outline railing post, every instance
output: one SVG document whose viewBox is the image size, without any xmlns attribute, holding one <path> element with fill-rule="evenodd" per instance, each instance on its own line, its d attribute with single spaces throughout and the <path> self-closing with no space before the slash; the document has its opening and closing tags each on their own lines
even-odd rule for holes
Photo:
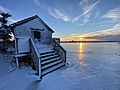
<svg viewBox="0 0 120 90">
<path fill-rule="evenodd" d="M 66 64 L 66 58 L 67 58 L 66 53 L 65 51 L 64 56 L 65 54 L 64 58 L 65 60 L 64 60 Z"/>
<path fill-rule="evenodd" d="M 39 71 L 40 81 L 42 78 L 41 67 L 41 59 L 39 57 Z"/>
</svg>

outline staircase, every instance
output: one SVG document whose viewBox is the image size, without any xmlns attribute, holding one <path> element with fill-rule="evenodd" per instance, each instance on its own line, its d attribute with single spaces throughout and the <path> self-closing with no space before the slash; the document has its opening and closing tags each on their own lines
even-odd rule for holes
<svg viewBox="0 0 120 90">
<path fill-rule="evenodd" d="M 60 57 L 57 53 L 57 52 L 54 51 L 56 50 L 50 50 L 52 51 L 48 51 L 40 54 L 41 56 L 41 66 L 42 76 L 43 76 L 55 70 L 56 70 L 65 65 L 63 61 L 62 61 Z"/>
<path fill-rule="evenodd" d="M 33 59 L 35 64 L 35 68 L 36 68 L 39 74 L 40 78 L 41 78 L 49 73 L 50 73 L 64 66 L 66 61 L 66 52 L 60 45 L 60 44 L 53 40 L 54 44 L 53 42 L 52 46 L 48 46 L 40 44 L 41 43 L 36 43 L 31 39 L 30 39 L 31 55 Z"/>
</svg>

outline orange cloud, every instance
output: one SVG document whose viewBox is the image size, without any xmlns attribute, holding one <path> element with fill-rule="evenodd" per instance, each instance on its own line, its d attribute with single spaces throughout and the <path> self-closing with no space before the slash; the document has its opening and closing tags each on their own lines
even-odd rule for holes
<svg viewBox="0 0 120 90">
<path fill-rule="evenodd" d="M 109 35 L 110 37 L 109 41 L 110 39 L 114 40 L 116 35 L 117 38 L 115 39 L 118 39 L 118 37 L 120 34 L 120 24 L 118 24 L 116 25 L 112 28 L 111 29 L 101 30 L 94 32 L 84 34 L 80 35 L 66 36 L 60 36 L 61 41 L 82 41 L 80 40 L 85 41 L 100 41 L 105 39 L 106 37 L 107 39 L 108 40 Z"/>
</svg>

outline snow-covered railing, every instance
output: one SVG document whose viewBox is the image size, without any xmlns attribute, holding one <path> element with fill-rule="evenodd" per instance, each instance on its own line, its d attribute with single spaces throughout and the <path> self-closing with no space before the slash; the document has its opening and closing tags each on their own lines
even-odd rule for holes
<svg viewBox="0 0 120 90">
<path fill-rule="evenodd" d="M 33 59 L 33 63 L 34 61 L 35 67 L 36 68 L 38 75 L 39 73 L 40 79 L 41 77 L 41 64 L 40 55 L 38 51 L 32 38 L 30 38 L 30 46 L 31 56 Z"/>
<path fill-rule="evenodd" d="M 52 44 L 55 51 L 57 51 L 58 54 L 62 60 L 66 63 L 66 50 L 59 44 L 61 43 L 58 43 L 53 37 L 52 42 L 53 40 Z"/>
</svg>

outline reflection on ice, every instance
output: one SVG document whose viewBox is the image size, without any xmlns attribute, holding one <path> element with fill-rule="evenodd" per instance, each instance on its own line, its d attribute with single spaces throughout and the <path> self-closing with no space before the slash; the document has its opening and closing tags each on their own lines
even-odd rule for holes
<svg viewBox="0 0 120 90">
<path fill-rule="evenodd" d="M 79 59 L 79 63 L 82 65 L 83 65 L 84 55 L 84 44 L 82 43 L 80 43 L 79 50 L 80 54 L 78 54 L 79 56 L 78 55 Z"/>
</svg>

